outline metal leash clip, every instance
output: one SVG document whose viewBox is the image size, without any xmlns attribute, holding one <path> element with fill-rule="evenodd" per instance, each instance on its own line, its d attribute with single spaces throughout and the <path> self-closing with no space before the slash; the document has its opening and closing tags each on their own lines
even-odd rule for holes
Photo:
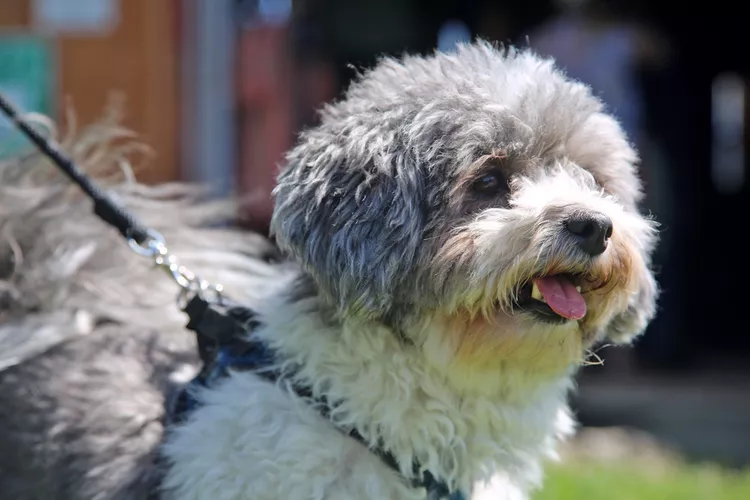
<svg viewBox="0 0 750 500">
<path fill-rule="evenodd" d="M 139 243 L 132 237 L 127 238 L 127 242 L 130 248 L 137 254 L 151 259 L 157 268 L 162 270 L 181 288 L 177 300 L 178 306 L 184 310 L 190 300 L 197 296 L 201 296 L 209 302 L 221 303 L 223 286 L 219 284 L 213 284 L 201 278 L 180 263 L 177 257 L 169 252 L 165 239 L 159 232 L 153 229 L 147 229 L 148 238 L 143 243 Z"/>
</svg>

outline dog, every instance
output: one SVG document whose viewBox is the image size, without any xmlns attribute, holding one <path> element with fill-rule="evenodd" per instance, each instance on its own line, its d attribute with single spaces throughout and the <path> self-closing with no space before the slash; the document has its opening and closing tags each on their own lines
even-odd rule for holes
<svg viewBox="0 0 750 500">
<path fill-rule="evenodd" d="M 66 222 L 62 228 L 28 224 L 29 241 L 43 248 L 43 260 L 30 260 L 16 276 L 42 269 L 43 280 L 63 278 L 31 308 L 7 308 L 21 330 L 64 324 L 51 316 L 63 309 L 67 329 L 78 324 L 69 319 L 83 312 L 96 318 L 87 331 L 2 373 L 3 423 L 11 451 L 16 469 L 0 478 L 16 487 L 16 498 L 146 498 L 158 489 L 159 498 L 189 500 L 287 499 L 524 499 L 541 483 L 543 462 L 555 458 L 555 444 L 573 434 L 575 426 L 566 402 L 576 372 L 597 343 L 605 339 L 624 344 L 643 332 L 655 313 L 658 289 L 649 261 L 657 240 L 656 223 L 639 212 L 641 185 L 636 172 L 638 157 L 615 119 L 584 84 L 570 80 L 550 61 L 527 49 L 501 48 L 479 40 L 449 53 L 382 59 L 374 68 L 359 75 L 340 101 L 322 108 L 318 125 L 302 133 L 279 174 L 271 227 L 275 242 L 288 261 L 280 265 L 239 253 L 239 234 L 226 230 L 221 238 L 190 238 L 184 249 L 199 258 L 195 265 L 231 280 L 231 291 L 251 307 L 258 320 L 246 339 L 272 353 L 273 381 L 259 371 L 237 369 L 194 394 L 198 405 L 179 423 L 164 430 L 161 394 L 184 365 L 193 373 L 197 362 L 179 325 L 151 300 L 157 293 L 144 269 L 132 266 L 98 228 L 86 229 L 58 199 L 52 210 L 27 205 L 25 218 Z M 110 295 L 84 286 L 86 276 L 61 272 L 87 259 L 68 257 L 60 247 L 80 250 L 86 242 L 107 240 L 105 247 L 91 249 L 89 272 L 118 291 Z M 167 210 L 162 228 L 170 243 L 196 231 L 182 214 Z M 230 255 L 257 266 L 233 274 L 224 261 Z M 156 481 L 151 473 L 157 454 L 163 467 Z M 156 206 L 142 201 L 132 204 L 146 214 Z M 148 299 L 123 301 L 119 294 Z M 31 286 L 37 295 L 46 285 Z"/>
</svg>

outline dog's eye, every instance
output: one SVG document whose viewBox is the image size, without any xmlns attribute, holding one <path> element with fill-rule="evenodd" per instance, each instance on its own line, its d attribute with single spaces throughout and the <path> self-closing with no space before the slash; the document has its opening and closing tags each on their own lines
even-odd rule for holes
<svg viewBox="0 0 750 500">
<path fill-rule="evenodd" d="M 473 191 L 485 195 L 493 195 L 499 193 L 505 189 L 507 185 L 501 173 L 493 171 L 494 172 L 488 172 L 484 174 L 475 181 L 472 186 Z"/>
</svg>

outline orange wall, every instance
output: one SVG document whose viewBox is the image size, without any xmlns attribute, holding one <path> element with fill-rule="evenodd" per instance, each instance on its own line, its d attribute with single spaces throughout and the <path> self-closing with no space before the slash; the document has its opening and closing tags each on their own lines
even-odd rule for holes
<svg viewBox="0 0 750 500">
<path fill-rule="evenodd" d="M 88 123 L 100 117 L 110 91 L 120 91 L 125 97 L 126 125 L 139 133 L 156 154 L 153 164 L 137 175 L 144 183 L 179 179 L 178 128 L 179 94 L 178 75 L 178 42 L 179 0 L 119 0 L 120 22 L 112 32 L 104 36 L 64 35 L 58 38 L 59 72 L 56 102 L 62 104 L 67 96 L 71 98 L 79 123 Z M 31 29 L 31 0 L 0 0 L 0 29 Z"/>
</svg>

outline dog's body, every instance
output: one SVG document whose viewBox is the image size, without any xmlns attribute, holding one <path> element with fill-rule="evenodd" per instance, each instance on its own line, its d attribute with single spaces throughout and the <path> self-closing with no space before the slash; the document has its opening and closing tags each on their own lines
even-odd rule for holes
<svg viewBox="0 0 750 500">
<path fill-rule="evenodd" d="M 201 405 L 169 433 L 161 452 L 166 464 L 161 495 L 178 499 L 425 499 L 428 493 L 408 483 L 426 471 L 466 498 L 522 498 L 540 480 L 542 460 L 554 456 L 555 442 L 573 431 L 565 400 L 573 375 L 593 344 L 607 336 L 623 341 L 643 331 L 655 308 L 656 287 L 648 266 L 654 239 L 653 227 L 636 210 L 641 188 L 635 174 L 635 156 L 618 126 L 584 85 L 568 81 L 548 63 L 527 52 L 502 51 L 480 44 L 460 48 L 459 54 L 385 61 L 357 81 L 342 102 L 325 109 L 320 126 L 302 135 L 279 179 L 273 228 L 280 246 L 300 267 L 262 267 L 264 297 L 243 297 L 257 313 L 260 324 L 252 338 L 273 350 L 281 379 L 274 384 L 250 372 L 236 373 L 198 395 Z M 118 491 L 137 499 L 162 431 L 155 418 L 167 374 L 192 355 L 178 324 L 159 318 L 131 324 L 132 308 L 104 333 L 73 340 L 2 375 L 3 407 L 27 403 L 40 428 L 12 412 L 1 415 L 5 429 L 16 425 L 26 432 L 15 446 L 52 474 L 64 453 L 41 446 L 37 430 L 51 434 L 55 448 L 76 450 L 76 467 L 59 469 L 69 493 L 61 498 L 112 498 Z M 50 303 L 50 309 L 106 311 L 112 302 L 96 305 L 92 295 Z M 56 410 L 47 422 L 43 403 L 33 403 L 28 391 L 42 392 L 46 403 L 92 419 L 72 419 Z M 303 386 L 332 404 L 328 417 L 291 388 Z M 390 453 L 398 463 L 398 473 L 347 432 L 354 428 L 372 448 Z M 118 284 L 138 286 L 148 279 L 140 273 L 120 276 Z M 82 367 L 94 365 L 105 358 L 108 367 L 82 375 Z M 148 359 L 146 338 L 156 345 L 157 359 Z M 29 329 L 35 316 L 27 313 L 17 321 Z M 95 252 L 110 266 L 123 261 Z M 113 355 L 111 342 L 131 347 Z M 195 264 L 216 266 L 221 258 Z M 34 493 L 23 498 L 54 498 Z"/>
</svg>

